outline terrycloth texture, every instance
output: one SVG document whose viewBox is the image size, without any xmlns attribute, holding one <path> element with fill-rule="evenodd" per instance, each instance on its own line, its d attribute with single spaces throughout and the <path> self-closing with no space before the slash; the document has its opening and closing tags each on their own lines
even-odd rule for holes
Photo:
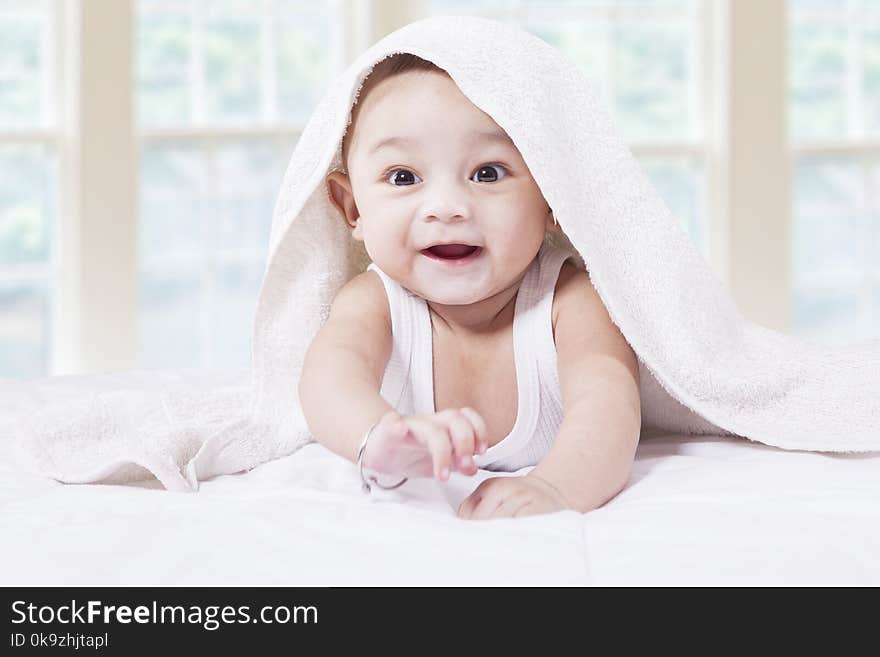
<svg viewBox="0 0 880 657">
<path fill-rule="evenodd" d="M 555 288 L 563 262 L 573 255 L 546 242 L 530 266 L 518 291 L 513 322 L 513 345 L 518 403 L 516 420 L 509 434 L 474 460 L 478 467 L 487 470 L 513 472 L 539 463 L 552 446 L 563 418 L 563 412 L 552 323 L 552 307 Z M 436 413 L 433 376 L 432 324 L 426 301 L 397 283 L 374 263 L 367 268 L 380 276 L 389 302 L 393 340 L 392 351 L 382 379 L 381 394 L 402 415 Z"/>
<path fill-rule="evenodd" d="M 267 265 L 255 317 L 251 387 L 246 399 L 222 389 L 211 399 L 155 380 L 146 389 L 72 402 L 68 413 L 39 407 L 40 381 L 15 390 L 26 411 L 10 432 L 25 434 L 25 446 L 38 458 L 45 472 L 63 481 L 91 481 L 119 472 L 126 461 L 150 469 L 167 487 L 185 491 L 211 475 L 240 471 L 292 452 L 311 440 L 296 396 L 306 347 L 324 322 L 336 290 L 368 265 L 367 257 L 329 201 L 324 182 L 327 172 L 341 165 L 341 140 L 361 83 L 377 62 L 395 52 L 410 52 L 444 68 L 471 102 L 491 116 L 513 139 L 565 233 L 558 245 L 576 251 L 612 317 L 640 360 L 643 425 L 678 433 L 734 434 L 786 449 L 857 451 L 880 450 L 880 339 L 832 348 L 768 330 L 743 319 L 728 292 L 679 225 L 626 146 L 582 73 L 565 55 L 523 30 L 490 20 L 467 17 L 437 17 L 413 23 L 377 42 L 334 81 L 310 118 L 292 156 L 276 206 Z M 474 53 L 492 53 L 491 65 Z"/>
</svg>

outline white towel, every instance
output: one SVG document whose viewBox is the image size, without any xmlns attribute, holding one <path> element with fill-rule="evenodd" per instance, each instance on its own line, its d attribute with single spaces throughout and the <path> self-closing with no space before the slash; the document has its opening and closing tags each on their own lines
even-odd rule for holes
<svg viewBox="0 0 880 657">
<path fill-rule="evenodd" d="M 65 407 L 44 407 L 38 382 L 13 391 L 24 414 L 15 430 L 46 473 L 62 481 L 81 482 L 133 476 L 130 463 L 152 472 L 169 490 L 197 489 L 198 481 L 216 474 L 241 471 L 290 453 L 311 440 L 296 393 L 305 351 L 326 318 L 336 291 L 369 263 L 361 244 L 352 240 L 324 185 L 327 172 L 341 166 L 341 140 L 362 82 L 377 62 L 398 51 L 414 54 L 445 69 L 466 96 L 510 134 L 566 234 L 556 244 L 573 250 L 586 265 L 611 317 L 640 359 L 643 426 L 681 433 L 715 433 L 745 437 L 785 449 L 858 452 L 880 450 L 880 339 L 834 348 L 774 332 L 744 319 L 719 279 L 684 232 L 623 141 L 587 79 L 563 53 L 519 28 L 481 18 L 448 16 L 417 21 L 389 35 L 368 49 L 332 84 L 313 113 L 293 153 L 275 209 L 268 259 L 255 317 L 251 379 L 238 389 L 193 387 L 156 378 L 124 391 L 67 398 Z"/>
</svg>

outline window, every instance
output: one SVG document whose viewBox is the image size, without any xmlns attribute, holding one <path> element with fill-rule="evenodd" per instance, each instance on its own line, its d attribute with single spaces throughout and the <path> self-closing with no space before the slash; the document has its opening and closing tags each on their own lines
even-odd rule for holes
<svg viewBox="0 0 880 657">
<path fill-rule="evenodd" d="M 843 342 L 880 336 L 880 156 L 880 4 L 864 0 L 791 0 L 789 4 L 788 89 L 789 134 L 794 159 L 792 292 L 794 331 L 830 342 Z"/>
<path fill-rule="evenodd" d="M 59 173 L 59 115 L 56 92 L 60 85 L 56 4 L 48 1 L 7 1 L 0 5 L 0 126 L 0 281 L 0 376 L 26 377 L 44 373 L 49 365 L 51 347 L 50 332 L 54 298 L 51 284 L 55 260 Z"/>
<path fill-rule="evenodd" d="M 262 276 L 274 203 L 286 165 L 303 125 L 329 82 L 346 64 L 341 0 L 317 2 L 221 0 L 209 3 L 193 0 L 139 0 L 137 18 L 137 104 L 140 140 L 140 259 L 139 360 L 143 367 L 249 367 L 252 320 Z"/>
<path fill-rule="evenodd" d="M 333 77 L 371 42 L 424 14 L 475 13 L 518 24 L 566 52 L 580 64 L 606 102 L 628 144 L 678 219 L 756 322 L 792 304 L 794 326 L 766 322 L 775 328 L 840 342 L 880 335 L 880 4 L 869 0 L 788 0 L 788 122 L 793 169 L 791 245 L 783 229 L 788 179 L 781 167 L 765 191 L 762 213 L 735 208 L 722 191 L 750 188 L 753 158 L 725 172 L 725 151 L 713 145 L 721 115 L 761 95 L 747 70 L 756 47 L 774 71 L 762 82 L 780 90 L 783 5 L 712 0 L 424 0 L 403 3 L 396 0 L 122 0 L 106 4 L 64 0 L 4 0 L 0 6 L 0 320 L 0 377 L 23 377 L 141 367 L 244 367 L 249 364 L 251 327 L 277 188 L 304 121 Z M 783 153 L 783 98 L 762 105 L 771 115 L 726 122 L 723 139 L 751 152 Z M 781 140 L 763 151 L 748 139 L 765 122 Z M 792 289 L 783 281 L 789 267 L 775 255 L 790 245 Z M 127 188 L 106 184 L 109 171 Z M 715 57 L 724 48 L 737 66 Z M 779 215 L 769 237 L 760 232 Z M 721 78 L 736 70 L 735 84 Z"/>
<path fill-rule="evenodd" d="M 516 24 L 565 52 L 581 67 L 611 111 L 617 125 L 631 149 L 672 211 L 705 256 L 709 259 L 709 228 L 707 224 L 703 92 L 701 84 L 704 63 L 709 55 L 700 48 L 706 21 L 706 3 L 690 0 L 582 0 L 578 2 L 511 0 L 464 1 L 460 0 L 430 0 L 431 14 L 475 14 Z"/>
</svg>

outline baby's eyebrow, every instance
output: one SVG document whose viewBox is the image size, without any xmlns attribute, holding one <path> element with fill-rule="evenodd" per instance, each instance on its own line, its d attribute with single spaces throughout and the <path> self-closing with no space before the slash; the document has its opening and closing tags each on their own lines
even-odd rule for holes
<svg viewBox="0 0 880 657">
<path fill-rule="evenodd" d="M 371 147 L 368 152 L 368 156 L 372 155 L 383 148 L 411 145 L 416 145 L 419 143 L 417 139 L 411 137 L 399 136 L 392 136 L 380 140 Z M 483 142 L 496 142 L 508 145 L 514 145 L 512 139 L 505 132 L 496 130 L 488 130 L 471 133 L 474 141 Z"/>
</svg>

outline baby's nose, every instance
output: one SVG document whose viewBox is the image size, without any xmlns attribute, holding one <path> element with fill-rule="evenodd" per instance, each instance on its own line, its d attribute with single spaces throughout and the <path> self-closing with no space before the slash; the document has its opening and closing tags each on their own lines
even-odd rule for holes
<svg viewBox="0 0 880 657">
<path fill-rule="evenodd" d="M 466 220 L 465 215 L 459 212 L 453 211 L 443 212 L 445 211 L 435 211 L 426 213 L 425 220 L 429 222 L 439 221 L 442 222 L 457 222 Z"/>
<path fill-rule="evenodd" d="M 426 203 L 422 210 L 422 215 L 426 221 L 462 221 L 472 218 L 472 210 L 470 206 L 470 202 L 460 196 L 446 196 Z"/>
</svg>

